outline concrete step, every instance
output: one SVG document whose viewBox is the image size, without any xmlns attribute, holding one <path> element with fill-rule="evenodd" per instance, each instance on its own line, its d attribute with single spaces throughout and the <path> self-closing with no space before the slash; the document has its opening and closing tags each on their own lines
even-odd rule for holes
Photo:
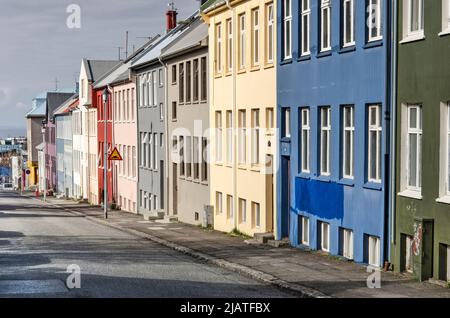
<svg viewBox="0 0 450 318">
<path fill-rule="evenodd" d="M 270 246 L 277 248 L 289 247 L 290 245 L 290 241 L 287 239 L 283 239 L 281 240 L 268 240 L 267 244 Z"/>
<path fill-rule="evenodd" d="M 255 235 L 254 233 L 254 238 L 258 241 L 263 244 L 266 244 L 269 240 L 273 240 L 274 238 L 274 237 L 273 233 L 256 233 Z"/>
<path fill-rule="evenodd" d="M 170 215 L 166 215 L 162 218 L 166 221 L 169 222 L 178 222 L 178 217 L 176 216 Z"/>
<path fill-rule="evenodd" d="M 164 219 L 164 211 L 162 214 L 158 211 L 145 211 L 143 214 L 143 216 L 144 220 L 149 221 L 159 220 Z"/>
</svg>

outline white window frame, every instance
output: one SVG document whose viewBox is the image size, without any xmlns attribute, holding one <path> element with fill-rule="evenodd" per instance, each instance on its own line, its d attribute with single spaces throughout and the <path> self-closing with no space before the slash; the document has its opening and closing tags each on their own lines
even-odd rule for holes
<svg viewBox="0 0 450 318">
<path fill-rule="evenodd" d="M 283 26 L 284 52 L 284 59 L 288 59 L 292 58 L 292 0 L 283 0 Z M 285 31 L 289 28 L 289 34 Z"/>
<path fill-rule="evenodd" d="M 419 192 L 421 191 L 421 157 L 422 147 L 421 143 L 422 137 L 422 107 L 419 105 L 408 105 L 407 110 L 407 158 L 407 164 L 406 168 L 407 174 L 407 180 L 406 186 L 408 190 Z M 410 136 L 415 135 L 417 136 L 416 153 L 416 165 L 415 169 L 416 175 L 416 180 L 415 185 L 411 185 L 410 156 L 411 153 Z M 417 127 L 412 128 L 410 125 L 411 112 L 412 108 L 416 110 L 417 117 L 416 119 Z"/>
<path fill-rule="evenodd" d="M 228 19 L 226 22 L 227 28 L 227 72 L 231 72 L 233 68 L 233 53 L 234 55 L 233 46 L 233 26 L 232 19 Z"/>
<path fill-rule="evenodd" d="M 226 144 L 227 142 L 227 162 L 228 164 L 232 164 L 233 160 L 233 138 L 234 132 L 233 121 L 234 121 L 233 117 L 233 113 L 231 110 L 227 110 L 226 113 L 226 118 L 227 130 L 226 135 L 227 133 L 227 139 Z"/>
<path fill-rule="evenodd" d="M 368 236 L 368 246 L 367 244 L 368 250 L 368 264 L 375 267 L 380 267 L 380 259 L 381 255 L 380 244 L 380 238 L 373 236 Z"/>
<path fill-rule="evenodd" d="M 321 0 L 321 6 L 320 10 L 321 10 L 320 43 L 320 50 L 321 52 L 330 51 L 331 49 L 331 0 Z M 327 21 L 326 26 L 327 24 L 326 30 L 327 28 L 327 36 L 325 39 L 324 25 L 325 25 L 324 21 L 326 20 Z"/>
<path fill-rule="evenodd" d="M 241 198 L 239 198 L 239 220 L 241 224 L 245 224 L 247 221 L 247 207 L 246 200 Z"/>
<path fill-rule="evenodd" d="M 440 151 L 439 184 L 439 198 L 436 199 L 437 202 L 450 204 L 450 101 L 441 103 L 440 118 Z"/>
<path fill-rule="evenodd" d="M 354 238 L 353 231 L 348 229 L 342 229 L 342 256 L 350 260 L 354 260 Z"/>
<path fill-rule="evenodd" d="M 310 55 L 310 21 L 311 11 L 310 0 L 302 0 L 301 3 L 301 21 L 300 19 L 301 27 L 301 56 L 305 56 Z"/>
<path fill-rule="evenodd" d="M 381 183 L 382 157 L 382 108 L 380 104 L 374 104 L 368 106 L 368 135 L 367 139 L 368 145 L 367 152 L 368 163 L 367 170 L 368 182 Z M 372 165 L 375 165 L 375 175 L 372 175 Z M 373 151 L 375 148 L 375 158 L 372 158 Z M 372 136 L 375 135 L 375 145 L 373 142 Z M 375 115 L 375 118 L 372 117 Z"/>
<path fill-rule="evenodd" d="M 291 111 L 290 107 L 288 107 L 283 109 L 284 115 L 284 126 L 283 137 L 286 138 L 291 138 Z"/>
<path fill-rule="evenodd" d="M 440 36 L 445 35 L 450 33 L 450 0 L 442 0 L 442 32 L 439 33 Z"/>
<path fill-rule="evenodd" d="M 231 195 L 227 195 L 227 218 L 229 218 L 230 219 L 234 217 L 234 205 L 233 196 Z"/>
<path fill-rule="evenodd" d="M 253 228 L 259 229 L 261 226 L 261 208 L 260 204 L 256 202 L 253 202 L 251 203 L 252 207 L 252 218 L 253 218 L 252 222 Z"/>
<path fill-rule="evenodd" d="M 347 47 L 354 46 L 355 44 L 355 11 L 354 0 L 343 0 L 342 5 L 343 14 L 342 15 L 343 19 L 342 38 L 343 47 Z M 350 8 L 350 17 L 348 17 L 347 10 L 349 10 Z M 347 32 L 348 30 L 350 33 L 349 35 Z M 348 21 L 348 18 L 350 18 L 350 21 Z"/>
<path fill-rule="evenodd" d="M 346 179 L 354 179 L 354 135 L 355 131 L 354 110 L 354 105 L 347 105 L 342 107 L 343 115 L 343 131 L 342 140 L 343 144 L 342 159 L 342 167 L 343 177 Z M 349 171 L 347 171 L 347 166 L 348 164 Z M 347 152 L 350 155 L 347 158 Z M 350 118 L 348 123 L 348 115 Z"/>
<path fill-rule="evenodd" d="M 216 162 L 222 163 L 223 159 L 222 147 L 223 133 L 222 116 L 222 112 L 220 111 L 216 111 L 215 114 L 216 134 Z"/>
<path fill-rule="evenodd" d="M 320 222 L 321 229 L 321 233 L 320 248 L 322 251 L 329 252 L 330 250 L 330 224 L 326 222 Z M 326 242 L 326 246 L 325 247 L 324 242 Z"/>
<path fill-rule="evenodd" d="M 215 28 L 216 44 L 215 53 L 215 70 L 218 75 L 222 72 L 222 27 L 221 23 L 219 23 L 215 25 Z"/>
<path fill-rule="evenodd" d="M 259 8 L 256 8 L 252 10 L 252 61 L 254 67 L 256 67 L 260 65 L 260 17 L 260 12 Z"/>
<path fill-rule="evenodd" d="M 239 128 L 239 152 L 238 161 L 240 165 L 245 165 L 246 163 L 247 158 L 246 151 L 246 137 L 247 133 L 246 120 L 246 110 L 239 110 L 238 112 Z"/>
<path fill-rule="evenodd" d="M 332 129 L 331 124 L 331 107 L 328 106 L 320 108 L 320 176 L 330 176 L 331 173 L 330 168 L 331 167 L 330 162 L 331 157 L 330 153 L 331 129 Z M 326 164 L 324 168 L 324 154 L 326 150 Z M 326 113 L 327 119 L 326 125 L 324 125 L 324 119 Z"/>
<path fill-rule="evenodd" d="M 306 108 L 302 108 L 300 113 L 301 115 L 300 121 L 301 121 L 300 125 L 301 129 L 301 155 L 300 157 L 301 161 L 301 173 L 310 173 L 310 129 L 311 131 L 310 122 L 310 112 L 309 108 L 305 107 Z"/>
<path fill-rule="evenodd" d="M 367 9 L 368 17 L 367 23 L 368 27 L 368 42 L 379 41 L 383 39 L 382 30 L 382 0 L 369 0 L 369 5 Z M 374 36 L 372 33 L 373 30 L 376 30 L 376 34 Z"/>
<path fill-rule="evenodd" d="M 217 207 L 216 214 L 222 214 L 223 212 L 223 196 L 222 192 L 220 192 L 216 191 L 216 205 Z"/>
<path fill-rule="evenodd" d="M 310 244 L 310 219 L 308 218 L 309 217 L 301 216 L 301 224 L 302 228 L 301 239 L 301 244 L 307 246 L 311 245 Z"/>
<path fill-rule="evenodd" d="M 267 28 L 266 32 L 267 32 L 266 56 L 267 64 L 272 64 L 274 61 L 274 50 L 275 42 L 274 44 L 275 38 L 274 32 L 275 28 L 274 15 L 274 8 L 273 3 L 270 3 L 266 5 L 266 17 L 267 21 L 266 22 Z"/>
<path fill-rule="evenodd" d="M 424 4 L 423 0 L 404 0 L 404 17 L 406 24 L 403 26 L 406 27 L 405 33 L 406 40 L 411 39 L 420 38 L 424 36 L 424 14 L 423 12 L 424 8 Z M 418 9 L 417 7 L 418 13 L 417 30 L 413 30 L 412 11 L 412 7 L 413 1 L 418 1 Z"/>
<path fill-rule="evenodd" d="M 239 51 L 238 49 L 239 55 L 239 68 L 240 70 L 245 69 L 246 57 L 246 27 L 245 22 L 246 24 L 246 18 L 245 13 L 243 13 L 238 16 L 239 21 Z"/>
<path fill-rule="evenodd" d="M 252 133 L 252 139 L 251 143 L 252 149 L 252 165 L 259 165 L 260 163 L 260 143 L 261 139 L 260 114 L 260 110 L 258 109 L 252 109 Z"/>
</svg>

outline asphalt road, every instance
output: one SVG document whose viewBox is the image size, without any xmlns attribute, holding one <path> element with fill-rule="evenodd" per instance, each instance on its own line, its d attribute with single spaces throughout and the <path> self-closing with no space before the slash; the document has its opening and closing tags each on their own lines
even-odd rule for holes
<svg viewBox="0 0 450 318">
<path fill-rule="evenodd" d="M 268 297 L 287 297 L 291 296 L 276 289 L 231 272 L 199 262 L 180 253 L 154 243 L 90 221 L 58 209 L 42 205 L 37 200 L 21 197 L 13 192 L 0 192 L 0 297 L 177 297 L 186 298 L 209 297 L 247 297 L 251 298 Z M 80 281 L 80 288 L 67 288 L 72 287 Z M 67 270 L 69 265 L 74 265 L 69 274 Z M 69 280 L 72 284 L 67 285 L 67 278 L 72 274 Z M 77 268 L 81 271 L 77 281 Z"/>
</svg>

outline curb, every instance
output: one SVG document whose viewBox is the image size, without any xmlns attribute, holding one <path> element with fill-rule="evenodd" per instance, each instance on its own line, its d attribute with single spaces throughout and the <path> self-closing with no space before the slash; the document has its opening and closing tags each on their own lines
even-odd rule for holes
<svg viewBox="0 0 450 318">
<path fill-rule="evenodd" d="M 209 255 L 161 238 L 154 236 L 150 234 L 141 232 L 137 230 L 126 228 L 95 217 L 89 216 L 81 212 L 61 206 L 55 203 L 45 202 L 32 196 L 31 198 L 45 204 L 49 204 L 68 212 L 78 216 L 82 216 L 88 220 L 135 236 L 149 240 L 161 245 L 182 253 L 191 257 L 205 262 L 231 271 L 278 288 L 279 289 L 292 293 L 301 298 L 334 298 L 330 296 L 314 289 L 296 284 L 293 284 L 261 271 L 253 269 L 247 266 L 242 265 Z"/>
</svg>

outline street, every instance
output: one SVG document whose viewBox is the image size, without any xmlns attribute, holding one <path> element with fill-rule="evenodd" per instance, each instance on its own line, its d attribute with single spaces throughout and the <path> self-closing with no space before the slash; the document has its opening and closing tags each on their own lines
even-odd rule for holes
<svg viewBox="0 0 450 318">
<path fill-rule="evenodd" d="M 188 297 L 289 297 L 290 295 L 273 288 L 220 268 L 201 263 L 187 256 L 154 243 L 93 222 L 51 206 L 45 206 L 38 200 L 22 197 L 13 192 L 0 192 L 0 297 Z M 73 273 L 66 270 L 70 264 L 80 268 L 80 276 L 81 288 L 68 288 L 65 281 Z"/>
</svg>

